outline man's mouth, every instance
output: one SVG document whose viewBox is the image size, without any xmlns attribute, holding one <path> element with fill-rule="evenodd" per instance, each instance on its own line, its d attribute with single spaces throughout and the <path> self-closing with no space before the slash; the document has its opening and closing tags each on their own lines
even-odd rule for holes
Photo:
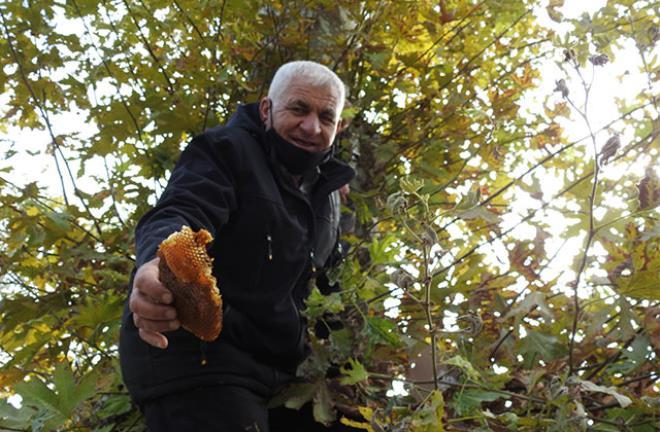
<svg viewBox="0 0 660 432">
<path fill-rule="evenodd" d="M 314 149 L 317 147 L 316 143 L 299 138 L 293 137 L 291 138 L 294 143 L 300 147 L 310 150 Z"/>
</svg>

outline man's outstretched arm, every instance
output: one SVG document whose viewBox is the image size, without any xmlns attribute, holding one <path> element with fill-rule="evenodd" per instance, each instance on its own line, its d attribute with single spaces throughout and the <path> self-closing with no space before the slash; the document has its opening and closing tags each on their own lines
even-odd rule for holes
<svg viewBox="0 0 660 432">
<path fill-rule="evenodd" d="M 180 229 L 182 225 L 187 225 L 196 230 L 204 228 L 213 233 L 227 221 L 229 213 L 236 205 L 233 167 L 237 166 L 234 145 L 227 140 L 209 141 L 205 134 L 195 138 L 183 153 L 162 196 L 156 206 L 141 218 L 136 231 L 137 271 L 133 280 L 129 301 L 129 309 L 132 313 L 135 326 L 139 329 L 139 337 L 152 346 L 164 349 L 169 344 L 164 333 L 178 329 L 180 325 L 173 303 L 173 295 L 159 280 L 158 258 L 156 252 L 160 243 L 172 233 Z"/>
</svg>

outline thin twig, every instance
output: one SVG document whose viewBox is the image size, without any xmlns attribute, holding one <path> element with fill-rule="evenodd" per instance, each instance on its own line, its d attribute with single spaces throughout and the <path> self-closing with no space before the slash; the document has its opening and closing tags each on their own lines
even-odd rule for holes
<svg viewBox="0 0 660 432">
<path fill-rule="evenodd" d="M 42 109 L 41 104 L 28 80 L 21 61 L 14 47 L 14 41 L 8 29 L 5 16 L 2 10 L 0 8 L 0 15 L 6 35 L 8 47 L 16 64 L 22 80 L 30 94 L 35 106 L 45 120 L 51 136 L 51 143 L 54 148 L 58 145 L 51 129 L 50 124 Z M 56 152 L 52 151 L 53 156 L 57 173 L 59 178 L 63 196 L 66 206 L 69 207 L 69 201 L 64 183 L 63 176 L 59 163 Z"/>
<path fill-rule="evenodd" d="M 174 5 L 185 18 L 187 22 L 191 25 L 195 32 L 203 42 L 205 41 L 205 37 L 204 36 L 194 22 L 178 2 L 177 0 L 172 0 Z"/>
<path fill-rule="evenodd" d="M 430 276 L 430 264 L 427 245 L 423 244 L 424 275 L 425 303 L 425 312 L 427 320 L 428 330 L 431 336 L 431 352 L 432 368 L 435 390 L 438 390 L 437 354 L 436 332 L 431 310 L 432 305 L 431 302 L 431 295 L 432 279 Z"/>
<path fill-rule="evenodd" d="M 594 153 L 593 160 L 593 179 L 591 192 L 588 198 L 588 206 L 589 228 L 586 242 L 580 263 L 573 286 L 573 303 L 574 311 L 572 327 L 570 335 L 569 352 L 569 369 L 568 374 L 569 376 L 573 374 L 575 366 L 574 356 L 575 342 L 580 314 L 579 289 L 581 277 L 585 269 L 589 251 L 596 233 L 594 219 L 595 202 L 598 184 L 600 169 L 600 164 L 598 160 L 598 150 L 595 135 L 588 114 L 588 104 L 591 87 L 593 80 L 588 85 L 584 80 L 578 63 L 574 60 L 574 67 L 581 81 L 584 91 L 584 110 L 579 110 L 567 95 L 565 97 L 568 101 L 576 110 L 584 120 L 587 127 L 592 144 Z"/>
<path fill-rule="evenodd" d="M 121 215 L 118 208 L 116 196 L 116 193 L 111 175 L 108 165 L 106 156 L 103 157 L 104 166 L 108 183 L 110 190 L 110 196 L 113 204 L 113 208 L 116 215 L 120 223 L 124 228 L 128 228 Z"/>
<path fill-rule="evenodd" d="M 125 5 L 126 9 L 136 28 L 139 36 L 145 48 L 151 57 L 156 66 L 161 73 L 167 85 L 167 90 L 170 95 L 173 95 L 175 91 L 174 86 L 166 70 L 154 52 L 146 37 L 143 33 L 140 24 L 134 14 L 126 0 L 122 0 L 123 4 Z"/>
</svg>

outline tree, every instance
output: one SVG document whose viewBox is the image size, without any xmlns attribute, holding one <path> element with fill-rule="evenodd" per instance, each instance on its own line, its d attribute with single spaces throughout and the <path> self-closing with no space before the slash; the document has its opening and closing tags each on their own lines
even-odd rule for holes
<svg viewBox="0 0 660 432">
<path fill-rule="evenodd" d="M 350 253 L 331 279 L 341 281 L 344 291 L 325 297 L 314 289 L 305 313 L 312 326 L 328 329 L 326 340 L 309 333 L 314 353 L 299 369 L 300 380 L 275 401 L 295 408 L 312 399 L 318 422 L 336 419 L 369 431 L 544 430 L 651 431 L 658 427 L 659 281 L 657 207 L 660 197 L 657 167 L 657 19 L 653 1 L 612 0 L 594 14 L 568 20 L 561 15 L 562 0 L 551 0 L 545 12 L 532 0 L 413 1 L 291 1 L 35 0 L 0 4 L 0 83 L 6 103 L 0 124 L 4 131 L 39 129 L 49 134 L 39 152 L 50 158 L 60 177 L 57 193 L 36 176 L 23 185 L 11 176 L 22 144 L 5 137 L 0 178 L 1 215 L 0 286 L 0 430 L 128 430 L 141 428 L 141 421 L 122 385 L 117 364 L 118 326 L 132 264 L 134 224 L 159 194 L 180 151 L 194 134 L 225 121 L 239 104 L 259 100 L 278 64 L 303 57 L 330 65 L 348 84 L 350 105 L 342 115 L 352 124 L 342 138 L 341 155 L 359 171 L 346 213 Z M 591 77 L 606 74 L 623 46 L 634 46 L 644 82 L 638 94 L 624 95 L 597 85 Z M 542 81 L 540 64 L 554 59 L 563 74 L 538 110 L 529 99 Z M 610 92 L 619 105 L 619 117 L 595 120 L 589 100 L 595 92 Z M 562 38 L 538 22 L 539 13 L 573 27 Z M 580 123 L 583 138 L 570 141 L 562 127 L 568 117 Z M 564 258 L 572 243 L 579 252 L 561 272 L 552 264 Z M 15 393 L 23 397 L 21 410 L 4 400 Z M 79 116 L 73 128 L 60 120 L 71 111 Z M 392 383 L 402 384 L 408 394 L 391 394 Z M 330 313 L 344 325 L 332 326 Z"/>
</svg>

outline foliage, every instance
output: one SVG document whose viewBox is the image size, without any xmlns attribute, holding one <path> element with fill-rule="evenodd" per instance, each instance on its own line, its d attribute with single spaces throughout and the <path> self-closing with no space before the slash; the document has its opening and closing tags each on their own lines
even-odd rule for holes
<svg viewBox="0 0 660 432">
<path fill-rule="evenodd" d="M 314 294 L 307 312 L 310 322 L 323 322 L 332 311 L 344 324 L 323 340 L 310 333 L 314 353 L 298 370 L 305 383 L 291 386 L 278 401 L 294 409 L 311 400 L 320 423 L 336 420 L 367 431 L 651 431 L 658 427 L 659 282 L 660 260 L 657 214 L 660 191 L 656 162 L 658 150 L 657 59 L 658 21 L 653 1 L 612 0 L 594 14 L 570 20 L 562 16 L 562 0 L 550 0 L 545 10 L 531 0 L 362 1 L 162 0 L 33 0 L 0 4 L 0 76 L 3 142 L 0 182 L 0 293 L 0 430 L 141 430 L 141 420 L 121 383 L 117 362 L 118 325 L 132 263 L 134 224 L 159 194 L 179 153 L 191 136 L 226 120 L 239 104 L 258 100 L 278 64 L 306 57 L 329 65 L 348 83 L 351 106 L 343 115 L 353 123 L 342 138 L 342 154 L 358 171 L 347 213 L 355 213 L 354 229 L 346 237 L 352 250 L 332 277 L 342 283 L 343 291 L 327 298 Z M 619 94 L 591 79 L 609 73 L 624 47 L 635 56 L 643 82 L 636 94 Z M 14 164 L 32 150 L 52 161 L 60 184 L 50 185 L 38 175 L 16 180 Z M 589 97 L 610 92 L 619 107 L 619 117 L 595 119 Z M 541 65 L 553 59 L 559 72 L 555 92 L 540 93 Z M 49 138 L 29 145 L 11 141 L 17 130 L 40 129 Z M 537 17 L 544 14 L 572 30 L 562 36 L 541 25 Z M 579 126 L 582 139 L 568 139 L 568 119 Z M 14 393 L 23 397 L 21 410 L 3 400 Z M 570 246 L 578 253 L 560 270 L 553 263 L 571 257 Z M 391 394 L 393 383 L 406 391 Z"/>
</svg>

